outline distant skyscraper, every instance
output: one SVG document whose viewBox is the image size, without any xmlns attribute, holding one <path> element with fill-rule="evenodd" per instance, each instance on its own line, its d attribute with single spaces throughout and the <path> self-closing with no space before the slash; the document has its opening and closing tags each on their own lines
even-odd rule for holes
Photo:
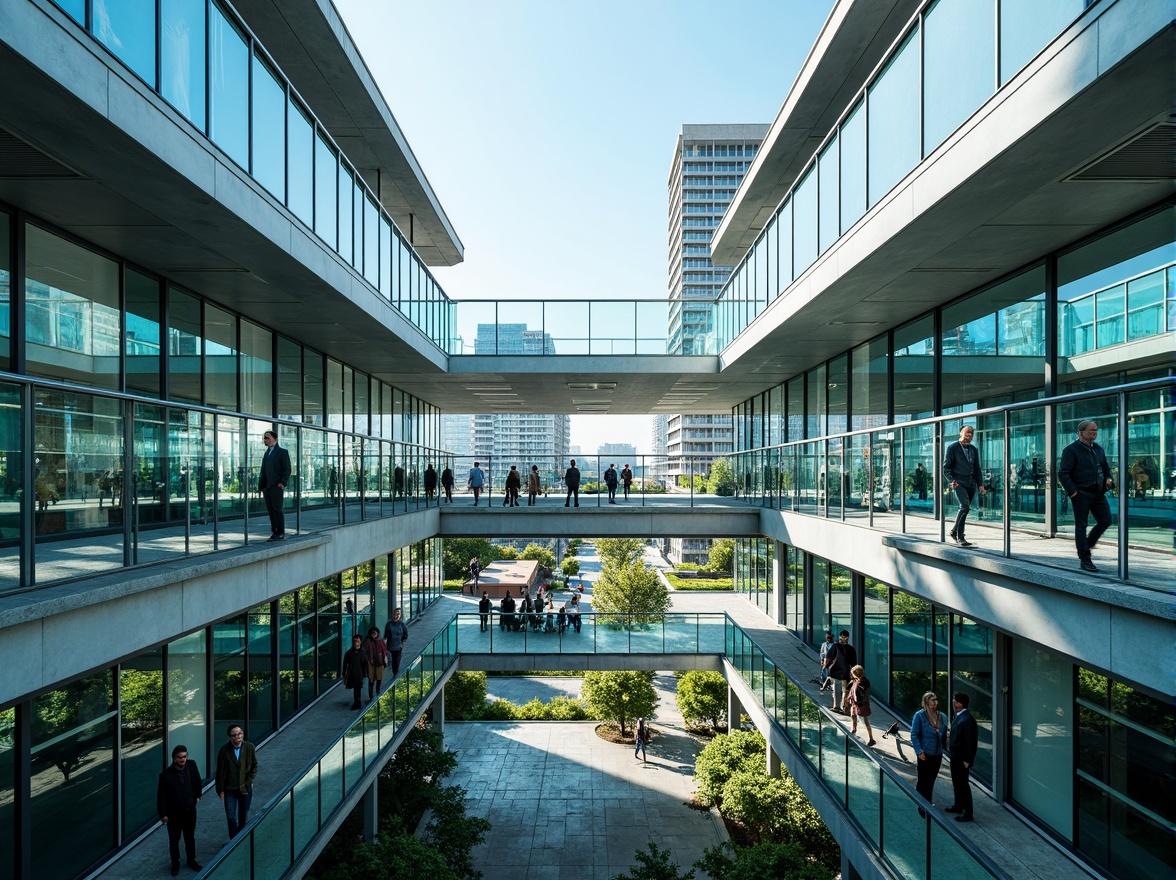
<svg viewBox="0 0 1176 880">
<path fill-rule="evenodd" d="M 767 133 L 768 124 L 684 125 L 679 134 L 668 180 L 668 206 L 669 352 L 677 354 L 704 354 L 714 352 L 714 322 L 711 304 L 729 277 L 732 267 L 711 265 L 710 240 Z M 668 455 L 664 470 L 659 466 L 655 471 L 669 482 L 688 482 L 690 474 L 706 474 L 715 459 L 733 451 L 732 417 L 728 413 L 711 415 L 665 415 L 655 425 L 655 451 Z M 676 562 L 706 562 L 710 540 L 684 541 L 672 539 L 668 555 Z"/>
<path fill-rule="evenodd" d="M 599 444 L 597 454 L 601 456 L 612 456 L 618 458 L 622 458 L 628 456 L 629 459 L 634 459 L 637 454 L 636 448 L 633 444 L 625 443 L 610 443 Z"/>
<path fill-rule="evenodd" d="M 498 486 L 510 465 L 514 464 L 527 473 L 533 463 L 539 466 L 546 482 L 548 473 L 562 473 L 563 461 L 567 456 L 570 436 L 570 416 L 566 414 L 542 414 L 511 412 L 476 413 L 466 417 L 469 428 L 468 454 L 490 461 L 492 465 L 491 480 Z M 552 336 L 539 330 L 530 330 L 526 324 L 478 324 L 475 342 L 475 354 L 556 354 Z"/>
</svg>

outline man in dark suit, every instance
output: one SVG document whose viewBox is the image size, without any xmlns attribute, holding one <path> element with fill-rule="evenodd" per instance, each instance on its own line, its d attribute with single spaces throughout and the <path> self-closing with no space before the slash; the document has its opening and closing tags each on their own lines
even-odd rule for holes
<svg viewBox="0 0 1176 880">
<path fill-rule="evenodd" d="M 576 460 L 571 458 L 570 465 L 565 472 L 564 481 L 567 488 L 567 497 L 565 501 L 565 507 L 568 507 L 574 497 L 574 506 L 578 508 L 579 504 L 578 498 L 581 478 L 581 472 L 576 466 Z"/>
<path fill-rule="evenodd" d="M 959 506 L 956 517 L 950 536 L 958 545 L 965 547 L 974 546 L 965 539 L 966 520 L 973 500 L 978 490 L 982 495 L 987 490 L 983 487 L 978 451 L 972 444 L 974 433 L 974 426 L 966 425 L 960 430 L 959 439 L 948 445 L 943 464 L 943 475 L 957 498 Z"/>
<path fill-rule="evenodd" d="M 953 697 L 954 718 L 951 725 L 950 740 L 950 769 L 954 795 L 954 804 L 945 811 L 959 814 L 955 820 L 959 822 L 973 822 L 973 803 L 969 780 L 970 770 L 974 763 L 978 747 L 978 730 L 977 723 L 968 710 L 969 698 L 967 693 L 957 692 Z"/>
<path fill-rule="evenodd" d="M 276 541 L 285 539 L 283 503 L 285 488 L 291 476 L 291 463 L 288 451 L 278 445 L 276 433 L 271 430 L 264 433 L 263 442 L 267 448 L 261 463 L 258 487 L 263 496 L 271 523 L 271 536 L 268 541 Z"/>
<path fill-rule="evenodd" d="M 1057 476 L 1071 500 L 1075 521 L 1075 545 L 1082 569 L 1091 572 L 1098 571 L 1091 558 L 1091 552 L 1112 521 L 1109 505 L 1104 493 L 1113 486 L 1110 467 L 1102 447 L 1095 442 L 1099 429 L 1093 421 L 1085 420 L 1079 423 L 1077 430 L 1078 438 L 1063 450 Z M 1087 535 L 1088 517 L 1092 513 L 1097 523 Z"/>
<path fill-rule="evenodd" d="M 161 823 L 167 827 L 171 862 L 171 876 L 178 876 L 180 863 L 179 842 L 182 834 L 185 842 L 187 864 L 192 870 L 199 871 L 203 867 L 196 861 L 194 835 L 197 816 L 196 808 L 202 793 L 200 772 L 195 762 L 188 759 L 188 751 L 185 745 L 176 745 L 172 751 L 173 763 L 160 774 L 157 789 L 157 810 Z"/>
</svg>

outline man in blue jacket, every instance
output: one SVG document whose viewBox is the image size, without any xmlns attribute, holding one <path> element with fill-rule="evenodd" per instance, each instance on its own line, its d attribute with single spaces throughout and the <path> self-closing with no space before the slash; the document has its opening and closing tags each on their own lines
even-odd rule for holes
<svg viewBox="0 0 1176 880">
<path fill-rule="evenodd" d="M 276 432 L 269 430 L 264 433 L 263 442 L 267 448 L 263 456 L 259 476 L 258 487 L 264 499 L 271 524 L 271 536 L 268 541 L 277 541 L 285 539 L 283 503 L 284 503 L 284 490 L 290 479 L 292 468 L 288 451 L 278 445 Z"/>
</svg>

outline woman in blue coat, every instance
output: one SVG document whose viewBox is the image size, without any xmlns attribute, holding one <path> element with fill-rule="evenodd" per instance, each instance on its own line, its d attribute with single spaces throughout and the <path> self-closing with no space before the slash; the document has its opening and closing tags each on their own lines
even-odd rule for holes
<svg viewBox="0 0 1176 880">
<path fill-rule="evenodd" d="M 928 802 L 932 801 L 933 787 L 941 766 L 946 737 L 946 719 L 938 711 L 938 697 L 932 692 L 926 692 L 922 698 L 922 709 L 915 713 L 911 726 L 910 741 L 917 754 L 917 782 L 916 789 Z M 920 816 L 925 814 L 923 808 L 919 808 Z"/>
</svg>

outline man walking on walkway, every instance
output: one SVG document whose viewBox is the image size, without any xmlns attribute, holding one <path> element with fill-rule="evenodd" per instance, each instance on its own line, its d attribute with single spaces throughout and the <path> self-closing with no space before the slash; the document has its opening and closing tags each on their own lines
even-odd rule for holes
<svg viewBox="0 0 1176 880">
<path fill-rule="evenodd" d="M 849 643 L 849 631 L 842 629 L 839 634 L 839 641 L 826 652 L 826 665 L 829 671 L 830 687 L 832 694 L 832 710 L 841 714 L 847 714 L 849 710 L 848 695 L 852 668 L 858 664 L 856 650 Z M 841 686 L 840 705 L 837 696 L 837 683 Z"/>
<path fill-rule="evenodd" d="M 958 440 L 953 442 L 947 447 L 943 464 L 944 478 L 949 481 L 950 488 L 956 496 L 959 506 L 950 536 L 959 546 L 966 547 L 974 546 L 965 539 L 966 520 L 977 490 L 983 495 L 986 491 L 983 485 L 978 450 L 972 444 L 974 433 L 974 427 L 966 424 L 960 431 Z"/>
<path fill-rule="evenodd" d="M 1113 520 L 1105 494 L 1113 485 L 1109 464 L 1101 446 L 1095 442 L 1099 429 L 1093 421 L 1085 420 L 1078 425 L 1077 439 L 1063 450 L 1058 476 L 1071 501 L 1075 522 L 1075 545 L 1081 568 L 1089 573 L 1098 571 L 1091 558 L 1091 552 Z M 1094 514 L 1096 526 L 1087 534 L 1088 516 Z"/>
<path fill-rule="evenodd" d="M 197 817 L 196 807 L 202 795 L 200 772 L 195 762 L 189 760 L 187 746 L 177 744 L 172 751 L 173 763 L 159 775 L 157 794 L 157 810 L 161 823 L 167 827 L 171 865 L 171 876 L 178 876 L 180 863 L 179 842 L 182 834 L 184 839 L 187 864 L 192 870 L 199 871 L 203 867 L 196 861 L 194 835 Z"/>
<path fill-rule="evenodd" d="M 218 755 L 215 782 L 215 791 L 224 803 L 230 840 L 246 824 L 253 793 L 253 784 L 258 768 L 254 744 L 245 741 L 242 726 L 233 724 L 227 730 L 228 740 L 221 748 Z"/>
</svg>

